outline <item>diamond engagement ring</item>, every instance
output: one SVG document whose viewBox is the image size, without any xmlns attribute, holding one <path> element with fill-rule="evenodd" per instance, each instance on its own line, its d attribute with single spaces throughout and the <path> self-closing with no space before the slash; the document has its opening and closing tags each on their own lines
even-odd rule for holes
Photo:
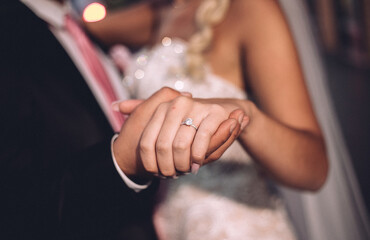
<svg viewBox="0 0 370 240">
<path fill-rule="evenodd" d="M 191 126 L 192 127 L 196 130 L 198 130 L 198 126 L 197 128 L 193 123 L 193 119 L 192 118 L 188 118 L 179 125 L 182 125 Z"/>
</svg>

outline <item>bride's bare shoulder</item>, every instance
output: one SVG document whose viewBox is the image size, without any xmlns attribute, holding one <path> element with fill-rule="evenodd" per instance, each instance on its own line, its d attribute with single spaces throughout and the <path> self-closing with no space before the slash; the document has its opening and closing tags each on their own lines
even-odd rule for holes
<svg viewBox="0 0 370 240">
<path fill-rule="evenodd" d="M 265 29 L 274 28 L 276 24 L 278 24 L 285 20 L 277 0 L 231 0 L 230 10 L 227 18 L 230 25 L 236 26 L 243 37 L 253 36 L 255 31 L 262 31 Z"/>
</svg>

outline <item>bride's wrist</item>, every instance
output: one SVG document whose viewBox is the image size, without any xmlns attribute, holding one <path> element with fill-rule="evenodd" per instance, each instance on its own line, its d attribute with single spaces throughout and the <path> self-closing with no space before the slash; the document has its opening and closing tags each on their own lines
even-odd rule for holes
<svg viewBox="0 0 370 240">
<path fill-rule="evenodd" d="M 243 100 L 240 102 L 243 110 L 244 110 L 245 114 L 245 118 L 247 118 L 247 121 L 243 121 L 241 128 L 242 129 L 243 129 L 240 135 L 240 137 L 245 138 L 248 133 L 252 130 L 254 123 L 260 114 L 261 113 L 257 106 L 252 101 L 248 100 Z M 247 126 L 243 126 L 243 124 L 245 125 Z"/>
</svg>

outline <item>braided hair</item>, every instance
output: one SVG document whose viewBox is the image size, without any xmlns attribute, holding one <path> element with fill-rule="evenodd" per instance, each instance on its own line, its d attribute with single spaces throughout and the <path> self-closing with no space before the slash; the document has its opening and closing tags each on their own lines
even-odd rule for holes
<svg viewBox="0 0 370 240">
<path fill-rule="evenodd" d="M 201 0 L 203 1 L 197 10 L 195 17 L 196 26 L 198 30 L 190 37 L 189 42 L 186 58 L 186 72 L 189 76 L 198 81 L 204 79 L 204 68 L 205 62 L 203 54 L 207 49 L 211 43 L 213 36 L 213 27 L 224 19 L 225 16 L 230 4 L 230 0 Z"/>
</svg>

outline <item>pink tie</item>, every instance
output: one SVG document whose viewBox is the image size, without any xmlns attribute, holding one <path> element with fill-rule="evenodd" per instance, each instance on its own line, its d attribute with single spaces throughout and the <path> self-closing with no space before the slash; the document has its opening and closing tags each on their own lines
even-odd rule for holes
<svg viewBox="0 0 370 240">
<path fill-rule="evenodd" d="M 103 66 L 98 57 L 95 49 L 91 41 L 80 27 L 71 17 L 67 15 L 65 19 L 65 25 L 66 29 L 71 35 L 75 41 L 79 49 L 81 54 L 98 84 L 101 89 L 104 96 L 104 100 L 108 105 L 108 118 L 112 127 L 115 132 L 119 132 L 124 121 L 124 117 L 120 113 L 113 111 L 111 107 L 111 103 L 118 100 Z"/>
</svg>

